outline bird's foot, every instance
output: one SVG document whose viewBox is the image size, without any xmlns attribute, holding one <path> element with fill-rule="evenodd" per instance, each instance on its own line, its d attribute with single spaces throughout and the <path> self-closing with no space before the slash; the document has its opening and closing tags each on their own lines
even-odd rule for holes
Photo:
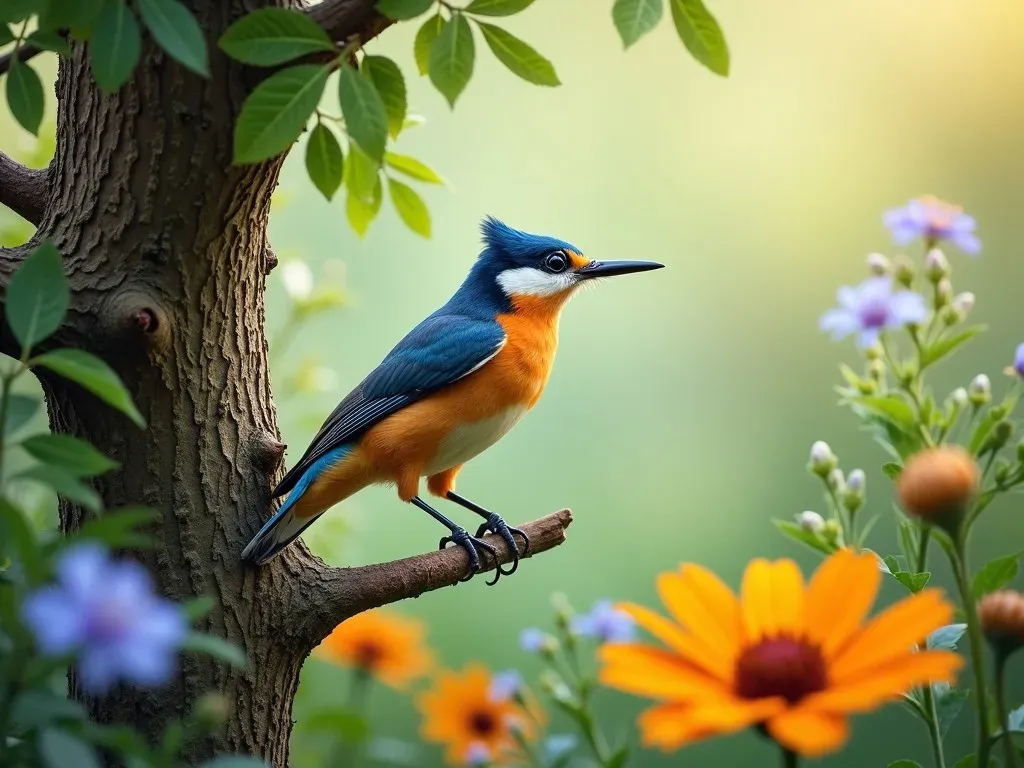
<svg viewBox="0 0 1024 768">
<path fill-rule="evenodd" d="M 464 528 L 455 528 L 450 535 L 442 538 L 439 543 L 439 549 L 444 549 L 448 543 L 453 543 L 467 551 L 469 574 L 459 582 L 467 582 L 478 572 L 483 569 L 478 549 L 481 549 L 490 555 L 496 566 L 496 571 L 494 579 L 485 583 L 492 585 L 496 583 L 502 574 L 497 550 L 489 544 L 483 541 L 479 537 L 473 537 Z"/>
<path fill-rule="evenodd" d="M 497 565 L 497 570 L 500 575 L 511 575 L 518 569 L 520 556 L 524 556 L 529 552 L 530 541 L 528 536 L 521 530 L 510 526 L 498 514 L 489 513 L 487 519 L 479 528 L 476 534 L 477 538 L 482 537 L 487 531 L 500 536 L 505 542 L 512 557 L 511 567 L 507 570 L 502 569 L 501 563 Z M 524 541 L 522 552 L 520 551 L 513 534 L 519 535 Z"/>
</svg>

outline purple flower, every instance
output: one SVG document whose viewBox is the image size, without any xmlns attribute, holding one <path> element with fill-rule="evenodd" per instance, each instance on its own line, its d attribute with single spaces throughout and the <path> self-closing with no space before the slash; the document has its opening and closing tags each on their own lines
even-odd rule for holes
<svg viewBox="0 0 1024 768">
<path fill-rule="evenodd" d="M 924 321 L 928 313 L 924 298 L 916 293 L 904 290 L 894 291 L 891 277 L 871 277 L 856 287 L 843 286 L 839 290 L 837 296 L 840 307 L 828 311 L 820 319 L 820 330 L 831 332 L 834 339 L 841 339 L 853 333 L 858 333 L 858 345 L 865 349 L 877 343 L 880 330 Z"/>
<path fill-rule="evenodd" d="M 522 687 L 523 681 L 519 672 L 513 669 L 509 669 L 496 673 L 492 678 L 489 691 L 489 695 L 492 700 L 496 702 L 505 701 L 513 698 L 518 694 Z"/>
<path fill-rule="evenodd" d="M 632 639 L 635 635 L 634 620 L 627 614 L 614 608 L 610 601 L 603 600 L 595 603 L 590 613 L 576 616 L 573 621 L 573 631 L 578 635 L 597 638 L 601 642 L 624 642 Z"/>
<path fill-rule="evenodd" d="M 945 202 L 931 195 L 927 195 L 909 201 L 905 206 L 889 209 L 883 215 L 883 221 L 891 231 L 895 244 L 906 245 L 918 237 L 924 238 L 930 246 L 944 240 L 952 242 L 967 254 L 974 255 L 981 251 L 981 243 L 974 233 L 976 223 L 973 217 L 963 212 L 962 208 Z"/>
<path fill-rule="evenodd" d="M 1024 378 L 1024 343 L 1020 343 L 1015 350 L 1014 360 L 1012 365 L 1004 369 L 1004 372 L 1009 375 Z"/>
<path fill-rule="evenodd" d="M 465 764 L 472 766 L 481 766 L 487 764 L 491 758 L 490 750 L 484 742 L 474 741 L 468 746 L 465 756 Z"/>
<path fill-rule="evenodd" d="M 85 542 L 66 549 L 57 561 L 57 583 L 40 589 L 29 595 L 22 607 L 22 618 L 34 637 L 39 651 L 46 657 L 77 653 L 77 668 L 83 685 L 89 692 L 101 694 L 121 680 L 143 686 L 155 686 L 168 682 L 177 665 L 176 651 L 188 632 L 186 619 L 178 606 L 154 594 L 149 574 L 136 562 L 111 560 L 107 551 L 99 545 Z"/>
<path fill-rule="evenodd" d="M 520 633 L 519 640 L 520 647 L 525 651 L 529 653 L 537 653 L 541 651 L 545 644 L 547 635 L 539 629 L 535 628 L 526 628 Z"/>
</svg>

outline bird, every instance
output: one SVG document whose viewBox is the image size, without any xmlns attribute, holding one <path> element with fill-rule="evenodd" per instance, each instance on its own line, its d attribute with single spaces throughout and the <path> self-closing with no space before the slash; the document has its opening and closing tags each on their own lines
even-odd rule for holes
<svg viewBox="0 0 1024 768">
<path fill-rule="evenodd" d="M 493 558 L 496 568 L 492 583 L 516 571 L 520 557 L 529 551 L 529 539 L 521 530 L 509 526 L 501 516 L 454 492 L 462 466 L 498 441 L 537 403 L 549 379 L 556 351 L 560 314 L 568 299 L 582 287 L 602 278 L 659 269 L 665 265 L 650 261 L 596 261 L 583 256 L 580 249 L 563 240 L 518 230 L 489 215 L 481 222 L 482 248 L 463 283 L 445 304 L 411 330 L 329 415 L 297 463 L 281 478 L 271 497 L 288 496 L 243 550 L 242 559 L 261 566 L 274 558 L 323 513 L 369 485 L 394 484 L 399 499 L 422 510 L 449 530 L 438 546 L 462 546 L 468 557 L 467 581 L 483 568 L 481 553 Z M 453 503 L 483 518 L 475 537 L 420 496 L 420 479 L 425 478 L 430 495 Z M 488 532 L 502 537 L 512 555 L 510 568 L 502 569 L 496 549 L 481 538 Z M 522 552 L 514 536 L 523 539 Z"/>
</svg>

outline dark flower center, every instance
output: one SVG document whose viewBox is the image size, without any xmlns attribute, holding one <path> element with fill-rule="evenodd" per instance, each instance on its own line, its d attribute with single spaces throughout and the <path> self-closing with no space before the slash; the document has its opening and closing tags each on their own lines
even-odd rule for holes
<svg viewBox="0 0 1024 768">
<path fill-rule="evenodd" d="M 112 642 L 120 639 L 128 630 L 132 623 L 131 614 L 124 606 L 117 604 L 105 603 L 98 606 L 88 619 L 88 625 L 89 633 L 97 640 L 103 642 Z"/>
<path fill-rule="evenodd" d="M 889 318 L 889 308 L 885 302 L 879 301 L 868 303 L 861 308 L 859 313 L 862 324 L 867 328 L 881 328 L 885 326 Z"/>
<path fill-rule="evenodd" d="M 369 670 L 375 668 L 384 654 L 381 646 L 373 642 L 365 641 L 356 646 L 354 650 L 354 656 L 355 664 L 361 668 Z"/>
<path fill-rule="evenodd" d="M 485 737 L 492 735 L 497 730 L 497 722 L 492 713 L 485 711 L 478 711 L 471 714 L 469 720 L 469 728 L 476 736 Z"/>
<path fill-rule="evenodd" d="M 827 687 L 826 665 L 823 656 L 818 648 L 805 642 L 786 637 L 767 638 L 745 650 L 737 661 L 736 672 L 736 692 L 744 698 L 755 699 L 781 696 L 791 703 L 795 703 L 810 694 L 823 690 Z"/>
</svg>

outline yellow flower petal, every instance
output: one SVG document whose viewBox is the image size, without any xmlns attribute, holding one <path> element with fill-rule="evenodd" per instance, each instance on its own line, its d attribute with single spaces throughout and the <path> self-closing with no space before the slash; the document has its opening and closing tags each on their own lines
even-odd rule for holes
<svg viewBox="0 0 1024 768">
<path fill-rule="evenodd" d="M 641 735 L 642 744 L 646 747 L 658 747 L 665 751 L 672 751 L 692 742 L 714 734 L 712 730 L 696 724 L 688 717 L 693 705 L 672 702 L 659 705 L 642 712 L 637 722 Z"/>
<path fill-rule="evenodd" d="M 809 710 L 834 713 L 868 711 L 896 698 L 914 686 L 937 682 L 953 682 L 955 674 L 963 665 L 963 659 L 958 654 L 947 651 L 924 651 L 909 654 L 882 667 L 878 667 L 844 685 L 838 685 L 820 693 L 810 696 L 801 703 L 801 707 Z"/>
<path fill-rule="evenodd" d="M 923 639 L 931 631 L 949 622 L 953 613 L 953 607 L 944 600 L 939 590 L 929 589 L 895 604 L 876 617 L 850 639 L 836 654 L 830 666 L 830 681 L 835 685 L 857 681 L 858 677 L 870 673 L 872 669 L 909 654 L 913 645 Z"/>
<path fill-rule="evenodd" d="M 730 694 L 723 682 L 712 677 L 670 652 L 644 645 L 628 643 L 616 643 L 603 645 L 598 652 L 598 657 L 602 665 L 599 674 L 599 680 L 603 685 L 639 695 L 659 699 L 682 701 L 707 697 L 717 701 Z"/>
<path fill-rule="evenodd" d="M 755 559 L 747 566 L 742 587 L 742 608 L 748 637 L 753 640 L 782 633 L 793 635 L 802 635 L 804 618 L 804 587 L 802 575 L 793 561 L 784 559 L 773 563 L 763 559 Z"/>
<path fill-rule="evenodd" d="M 711 736 L 733 733 L 782 712 L 785 708 L 785 701 L 781 699 L 768 699 L 749 701 L 734 698 L 717 703 L 691 705 L 674 702 L 664 704 L 645 711 L 638 720 L 644 746 L 658 746 L 666 751 L 677 749 L 689 743 Z"/>
<path fill-rule="evenodd" d="M 685 563 L 678 572 L 661 574 L 658 578 L 657 585 L 660 598 L 673 617 L 709 647 L 719 649 L 720 653 L 729 658 L 735 658 L 743 641 L 743 627 L 740 606 L 733 592 L 715 575 L 699 565 Z"/>
<path fill-rule="evenodd" d="M 881 575 L 876 556 L 868 553 L 858 554 L 844 548 L 826 559 L 815 573 L 808 588 L 806 610 L 806 633 L 809 640 L 818 644 L 827 659 L 858 629 L 874 603 L 880 585 Z"/>
<path fill-rule="evenodd" d="M 802 755 L 812 757 L 835 751 L 845 742 L 848 736 L 848 725 L 844 717 L 828 714 L 808 711 L 800 707 L 782 713 L 768 721 L 767 728 L 770 735 L 782 745 Z"/>
<path fill-rule="evenodd" d="M 734 669 L 734 660 L 722 652 L 720 648 L 709 645 L 693 634 L 651 610 L 632 603 L 620 603 L 615 606 L 632 617 L 638 625 L 681 655 L 686 660 L 724 682 L 731 682 Z"/>
</svg>

